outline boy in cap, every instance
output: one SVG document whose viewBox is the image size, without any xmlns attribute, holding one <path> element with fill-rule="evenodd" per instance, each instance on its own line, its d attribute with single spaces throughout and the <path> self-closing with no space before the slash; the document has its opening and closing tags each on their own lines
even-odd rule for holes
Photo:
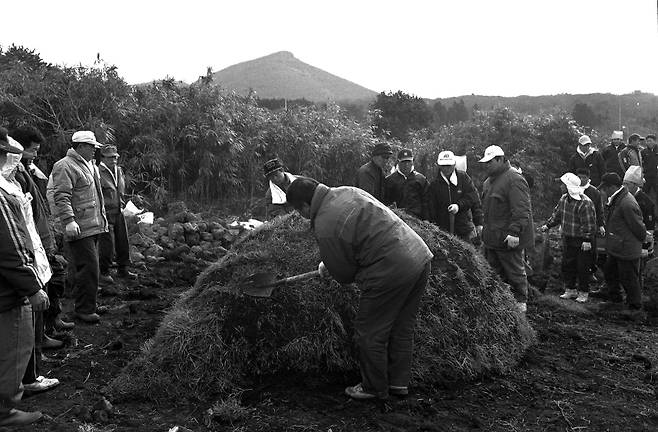
<svg viewBox="0 0 658 432">
<path fill-rule="evenodd" d="M 397 156 L 398 161 L 395 172 L 386 177 L 385 182 L 385 196 L 384 203 L 387 205 L 394 205 L 398 208 L 403 209 L 421 219 L 427 219 L 427 199 L 428 183 L 426 177 L 422 174 L 414 170 L 413 161 L 413 152 L 409 149 L 401 149 Z"/>
<path fill-rule="evenodd" d="M 382 143 L 378 143 L 373 148 L 371 154 L 371 160 L 358 169 L 356 179 L 355 186 L 367 192 L 381 202 L 385 201 L 385 180 L 387 172 L 389 160 L 392 154 L 391 148 L 388 144 Z"/>
<path fill-rule="evenodd" d="M 525 313 L 527 306 L 528 283 L 524 259 L 524 249 L 534 246 L 534 228 L 529 187 L 523 175 L 512 167 L 499 146 L 492 145 L 486 148 L 483 158 L 479 162 L 484 164 L 487 177 L 483 185 L 483 194 L 482 205 L 484 213 L 484 223 L 482 238 L 485 248 L 485 257 L 489 263 L 512 288 L 519 310 Z"/>
<path fill-rule="evenodd" d="M 318 267 L 323 277 L 333 277 L 340 283 L 358 282 L 361 292 L 355 324 L 355 335 L 357 340 L 362 382 L 345 389 L 347 395 L 355 399 L 387 398 L 389 394 L 403 396 L 408 394 L 413 350 L 413 329 L 420 302 L 430 273 L 433 254 L 418 234 L 388 208 L 361 189 L 346 186 L 330 188 L 310 178 L 300 177 L 291 184 L 287 192 L 288 201 L 303 217 L 310 219 L 322 261 Z"/>
<path fill-rule="evenodd" d="M 100 234 L 99 241 L 99 255 L 100 283 L 106 285 L 105 294 L 113 293 L 109 286 L 115 282 L 110 274 L 110 269 L 113 259 L 116 258 L 117 268 L 117 277 L 134 279 L 138 276 L 127 269 L 131 263 L 129 249 L 128 232 L 125 218 L 122 212 L 125 205 L 126 182 L 123 170 L 118 164 L 119 154 L 115 145 L 106 145 L 101 148 L 101 158 L 99 169 L 103 198 L 108 225 L 108 231 Z"/>
<path fill-rule="evenodd" d="M 606 251 L 607 257 L 604 270 L 606 284 L 604 289 L 591 293 L 591 297 L 596 297 L 620 304 L 622 300 L 620 285 L 624 287 L 626 294 L 626 301 L 630 309 L 640 309 L 642 305 L 641 298 L 640 275 L 640 260 L 642 253 L 642 244 L 646 237 L 646 229 L 642 220 L 642 214 L 636 200 L 622 184 L 621 178 L 615 173 L 607 173 L 603 176 L 600 190 L 607 196 L 606 241 Z"/>
<path fill-rule="evenodd" d="M 579 139 L 575 154 L 571 156 L 568 162 L 568 171 L 575 174 L 579 168 L 587 168 L 589 171 L 589 176 L 593 184 L 597 185 L 600 184 L 601 177 L 605 172 L 605 163 L 602 156 L 592 144 L 590 137 L 586 135 L 582 135 Z"/>
<path fill-rule="evenodd" d="M 620 178 L 623 176 L 625 171 L 619 158 L 619 154 L 624 147 L 623 140 L 623 131 L 613 131 L 611 135 L 611 143 L 601 151 L 601 156 L 603 157 L 605 164 L 605 172 L 614 172 L 618 174 Z M 598 187 L 598 184 L 594 185 Z"/>
<path fill-rule="evenodd" d="M 436 178 L 430 183 L 428 196 L 430 221 L 434 223 L 444 230 L 458 236 L 466 241 L 471 241 L 481 234 L 483 225 L 483 216 L 479 194 L 470 177 L 467 173 L 456 169 L 456 158 L 452 151 L 446 150 L 439 153 L 437 160 L 439 172 Z"/>
<path fill-rule="evenodd" d="M 297 177 L 285 171 L 282 162 L 277 158 L 268 160 L 263 167 L 264 175 L 269 186 L 266 192 L 265 219 L 273 218 L 289 212 L 293 209 L 287 204 L 286 195 L 286 191 L 289 186 Z"/>
<path fill-rule="evenodd" d="M 596 231 L 596 213 L 594 204 L 584 193 L 584 188 L 581 184 L 581 179 L 574 173 L 565 173 L 560 179 L 566 190 L 559 200 L 549 219 L 540 229 L 545 232 L 551 228 L 560 225 L 562 226 L 563 254 L 561 267 L 565 288 L 565 292 L 559 297 L 565 299 L 574 299 L 582 304 L 588 300 L 590 276 L 593 263 L 593 248 Z"/>
<path fill-rule="evenodd" d="M 93 160 L 96 149 L 102 147 L 92 131 L 76 131 L 72 137 L 72 147 L 67 151 L 66 156 L 54 164 L 48 183 L 48 200 L 52 206 L 51 211 L 64 228 L 64 239 L 71 253 L 71 261 L 70 265 L 74 266 L 75 274 L 74 280 L 75 316 L 86 323 L 96 323 L 101 320 L 96 312 L 99 277 L 99 260 L 98 243 L 100 234 L 107 232 L 108 227 L 105 211 L 99 171 Z"/>
</svg>

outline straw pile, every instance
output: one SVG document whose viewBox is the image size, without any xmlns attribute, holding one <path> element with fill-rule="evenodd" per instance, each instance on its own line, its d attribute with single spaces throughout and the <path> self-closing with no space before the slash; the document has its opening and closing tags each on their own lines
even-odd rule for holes
<svg viewBox="0 0 658 432">
<path fill-rule="evenodd" d="M 253 384 L 266 377 L 293 374 L 316 378 L 356 372 L 358 368 L 353 343 L 353 321 L 358 303 L 357 286 L 314 280 L 275 289 L 271 299 L 253 298 L 241 295 L 240 282 L 250 274 L 266 271 L 285 277 L 317 269 L 319 254 L 307 222 L 294 213 L 276 219 L 235 244 L 228 254 L 200 274 L 194 287 L 181 297 L 166 316 L 153 339 L 146 344 L 142 352 L 106 389 L 115 400 L 148 399 L 158 402 L 170 402 L 178 400 L 212 400 Z M 481 257 L 472 247 L 441 231 L 433 225 L 399 212 L 402 218 L 424 239 L 435 255 L 431 277 L 419 314 L 413 375 L 414 384 L 430 386 L 490 374 L 510 371 L 536 337 L 524 316 L 518 313 L 508 287 L 500 282 Z"/>
</svg>

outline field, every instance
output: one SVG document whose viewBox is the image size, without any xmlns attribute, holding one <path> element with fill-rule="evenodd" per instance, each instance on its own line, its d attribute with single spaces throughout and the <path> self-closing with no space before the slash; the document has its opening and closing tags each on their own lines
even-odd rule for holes
<svg viewBox="0 0 658 432">
<path fill-rule="evenodd" d="M 104 311 L 100 326 L 79 325 L 68 335 L 66 348 L 48 354 L 55 361 L 44 364 L 43 374 L 59 378 L 62 384 L 54 390 L 23 399 L 23 409 L 40 409 L 48 416 L 42 423 L 23 429 L 33 431 L 232 431 L 529 431 L 652 431 L 658 429 L 658 348 L 656 330 L 658 321 L 643 314 L 630 314 L 595 301 L 583 307 L 559 298 L 559 281 L 552 277 L 544 294 L 536 296 L 529 304 L 528 316 L 538 336 L 538 344 L 530 348 L 516 369 L 508 375 L 491 377 L 467 383 L 457 382 L 442 388 L 426 388 L 418 384 L 407 399 L 393 399 L 385 404 L 355 402 L 343 395 L 343 387 L 357 383 L 357 376 L 346 376 L 329 385 L 291 380 L 267 381 L 232 398 L 212 404 L 193 406 L 158 406 L 136 402 L 116 404 L 108 411 L 101 413 L 103 389 L 139 351 L 142 344 L 153 335 L 165 311 L 180 294 L 189 288 L 191 282 L 178 276 L 185 264 L 158 263 L 148 271 L 140 268 L 140 280 L 120 286 L 119 296 L 99 297 Z"/>
</svg>

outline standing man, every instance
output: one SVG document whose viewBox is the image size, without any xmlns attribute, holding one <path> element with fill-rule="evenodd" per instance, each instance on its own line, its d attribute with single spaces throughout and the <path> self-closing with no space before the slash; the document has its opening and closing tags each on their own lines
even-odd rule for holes
<svg viewBox="0 0 658 432">
<path fill-rule="evenodd" d="M 628 140 L 628 144 L 625 148 L 621 150 L 619 154 L 619 158 L 623 168 L 624 174 L 630 166 L 636 166 L 643 167 L 642 159 L 640 147 L 640 142 L 642 138 L 639 134 L 633 133 Z"/>
<path fill-rule="evenodd" d="M 394 205 L 421 219 L 428 219 L 427 204 L 428 183 L 425 176 L 415 171 L 413 163 L 413 152 L 409 149 L 403 149 L 398 154 L 398 162 L 395 172 L 386 177 L 385 182 L 385 198 L 384 203 L 387 205 Z"/>
<path fill-rule="evenodd" d="M 584 193 L 584 189 L 581 185 L 581 179 L 574 173 L 565 173 L 560 179 L 564 186 L 565 192 L 561 197 L 547 222 L 541 228 L 544 232 L 553 227 L 561 225 L 563 243 L 562 270 L 565 292 L 559 297 L 565 299 L 574 299 L 578 302 L 585 303 L 588 299 L 590 276 L 593 263 L 593 253 L 594 239 L 596 232 L 596 214 L 594 204 Z"/>
<path fill-rule="evenodd" d="M 646 148 L 641 151 L 642 159 L 642 171 L 646 182 L 643 188 L 644 192 L 650 197 L 655 206 L 658 206 L 658 147 L 656 143 L 656 134 L 648 134 L 646 137 Z"/>
<path fill-rule="evenodd" d="M 105 214 L 99 171 L 93 160 L 96 149 L 103 146 L 96 141 L 93 131 L 78 131 L 73 134 L 72 139 L 73 146 L 67 152 L 66 156 L 54 164 L 49 181 L 48 188 L 52 195 L 54 206 L 53 212 L 64 228 L 64 238 L 70 249 L 75 273 L 74 292 L 76 317 L 84 322 L 97 323 L 100 319 L 96 312 L 99 277 L 99 262 L 98 243 L 100 234 L 107 232 L 107 220 Z"/>
<path fill-rule="evenodd" d="M 620 178 L 623 177 L 625 171 L 620 161 L 619 154 L 624 147 L 623 140 L 623 131 L 613 131 L 611 135 L 611 143 L 602 150 L 601 153 L 605 163 L 605 172 L 614 172 L 618 174 Z"/>
<path fill-rule="evenodd" d="M 410 378 L 413 347 L 413 330 L 420 301 L 428 279 L 432 254 L 422 239 L 387 207 L 364 191 L 353 187 L 330 188 L 310 178 L 300 177 L 290 185 L 287 194 L 289 203 L 304 217 L 309 219 L 318 244 L 322 261 L 318 267 L 323 278 L 330 276 L 342 283 L 358 282 L 361 292 L 355 326 L 362 382 L 345 390 L 346 394 L 355 399 L 387 398 L 389 394 L 406 395 Z"/>
<path fill-rule="evenodd" d="M 605 172 L 605 163 L 602 156 L 592 145 L 590 137 L 586 135 L 582 135 L 579 139 L 575 154 L 572 155 L 568 162 L 568 171 L 575 174 L 579 168 L 587 168 L 590 173 L 589 177 L 594 185 L 600 185 L 601 177 Z"/>
<path fill-rule="evenodd" d="M 266 162 L 263 167 L 264 176 L 269 184 L 266 194 L 265 216 L 266 220 L 270 217 L 275 217 L 289 212 L 293 209 L 287 204 L 286 197 L 286 191 L 289 186 L 297 177 L 285 171 L 282 163 L 277 157 Z"/>
<path fill-rule="evenodd" d="M 510 285 L 520 311 L 525 312 L 527 308 L 528 281 L 524 263 L 524 249 L 534 245 L 534 230 L 529 189 L 528 185 L 522 174 L 512 168 L 500 146 L 492 145 L 485 150 L 484 156 L 479 162 L 485 165 L 487 177 L 483 185 L 483 198 L 484 226 L 482 234 L 486 259 L 495 271 Z"/>
<path fill-rule="evenodd" d="M 439 168 L 439 173 L 429 186 L 428 202 L 430 221 L 436 224 L 443 230 L 456 235 L 466 241 L 470 241 L 481 235 L 483 227 L 483 216 L 481 204 L 478 192 L 467 172 L 456 170 L 456 159 L 452 151 L 445 150 L 439 153 L 437 161 Z"/>
<path fill-rule="evenodd" d="M 385 201 L 385 180 L 387 172 L 388 162 L 392 154 L 391 148 L 388 144 L 382 143 L 376 144 L 371 153 L 371 160 L 358 169 L 355 186 L 367 192 L 381 202 Z"/>
<path fill-rule="evenodd" d="M 102 192 L 108 226 L 108 232 L 101 233 L 99 239 L 99 251 L 100 283 L 105 284 L 110 284 L 114 282 L 110 274 L 110 267 L 114 257 L 116 257 L 117 269 L 117 277 L 135 279 L 137 275 L 129 271 L 130 260 L 128 234 L 126 222 L 122 212 L 125 205 L 125 178 L 123 170 L 118 164 L 119 155 L 115 146 L 106 144 L 101 150 L 101 161 L 99 167 Z"/>
<path fill-rule="evenodd" d="M 604 269 L 604 273 L 606 282 L 605 289 L 591 294 L 593 296 L 617 303 L 622 303 L 620 284 L 624 287 L 626 294 L 626 301 L 629 308 L 634 309 L 641 309 L 640 262 L 642 246 L 647 234 L 642 218 L 641 210 L 635 199 L 623 185 L 621 178 L 615 173 L 606 173 L 603 177 L 600 189 L 607 196 L 606 243 L 607 258 Z"/>
<path fill-rule="evenodd" d="M 30 206 L 29 201 L 14 180 L 9 178 L 20 162 L 22 150 L 8 144 L 7 130 L 0 128 L 0 319 L 0 426 L 19 426 L 34 423 L 42 417 L 42 412 L 24 412 L 14 408 L 23 395 L 22 380 L 33 350 L 35 340 L 32 314 L 47 309 L 49 301 L 43 285 L 49 277 L 44 266 L 48 265 L 45 253 L 41 254 L 39 248 L 43 249 L 33 224 L 31 232 L 25 215 Z"/>
</svg>

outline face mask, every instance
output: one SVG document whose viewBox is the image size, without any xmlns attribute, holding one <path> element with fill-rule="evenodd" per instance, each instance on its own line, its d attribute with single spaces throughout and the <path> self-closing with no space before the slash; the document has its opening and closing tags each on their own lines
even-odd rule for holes
<svg viewBox="0 0 658 432">
<path fill-rule="evenodd" d="M 23 154 L 10 153 L 6 153 L 6 160 L 4 164 L 0 170 L 3 177 L 8 178 L 13 174 L 16 168 L 20 162 Z"/>
</svg>

